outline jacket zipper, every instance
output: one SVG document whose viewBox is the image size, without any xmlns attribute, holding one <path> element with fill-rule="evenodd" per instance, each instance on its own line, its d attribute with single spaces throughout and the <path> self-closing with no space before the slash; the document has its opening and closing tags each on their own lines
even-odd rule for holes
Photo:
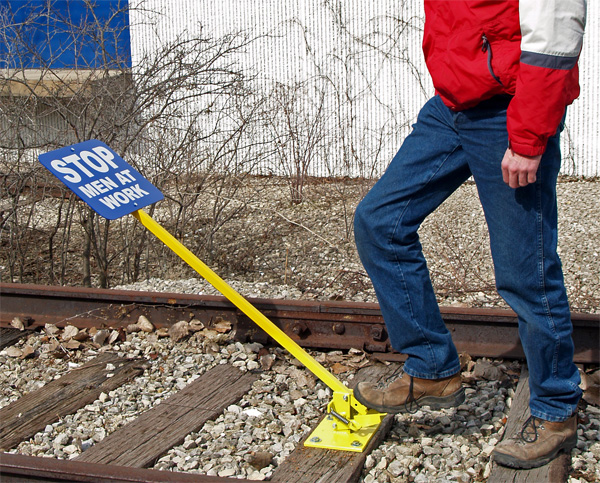
<svg viewBox="0 0 600 483">
<path fill-rule="evenodd" d="M 492 53 L 491 44 L 484 33 L 482 36 L 482 47 L 481 49 L 483 53 L 487 53 L 487 63 L 488 69 L 493 78 L 501 85 L 503 86 L 503 84 L 499 77 L 495 74 L 492 65 Z"/>
</svg>

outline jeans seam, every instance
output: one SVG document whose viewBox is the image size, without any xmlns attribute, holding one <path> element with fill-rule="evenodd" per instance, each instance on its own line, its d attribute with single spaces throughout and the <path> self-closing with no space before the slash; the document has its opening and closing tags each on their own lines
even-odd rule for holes
<svg viewBox="0 0 600 483">
<path fill-rule="evenodd" d="M 398 227 L 414 197 L 408 199 L 404 208 L 397 218 L 394 225 L 387 242 L 394 256 L 395 267 L 399 272 L 402 282 L 402 284 L 411 318 L 415 320 L 413 307 L 410 298 L 409 293 L 401 263 L 399 262 L 396 251 L 394 247 L 393 241 L 398 230 Z M 435 369 L 435 373 L 438 373 L 437 361 L 429 340 L 423 332 L 421 325 L 417 323 L 416 325 L 421 335 L 426 342 L 430 360 Z M 429 178 L 423 185 L 423 190 L 440 170 L 446 161 L 456 152 L 460 145 L 458 143 L 454 148 L 441 162 Z"/>
<path fill-rule="evenodd" d="M 399 272 L 406 302 L 408 307 L 411 319 L 415 322 L 414 310 L 410 298 L 403 269 L 401 264 L 398 259 L 396 251 L 394 248 L 393 241 L 399 224 L 412 200 L 412 198 L 407 201 L 407 202 L 404 208 L 397 218 L 393 229 L 387 242 L 394 256 L 394 262 L 396 270 Z M 415 324 L 424 340 L 427 345 L 427 350 L 430 361 L 432 360 L 433 352 L 429 340 L 425 337 L 420 324 L 416 323 Z M 435 357 L 433 357 L 433 363 L 435 366 L 435 370 L 437 373 L 437 364 L 435 364 Z"/>
<path fill-rule="evenodd" d="M 544 221 L 542 205 L 542 190 L 541 185 L 542 171 L 542 166 L 539 167 L 538 178 L 535 183 L 536 208 L 538 214 L 537 218 L 538 222 L 538 265 L 539 269 L 538 274 L 539 278 L 540 298 L 546 313 L 546 322 L 555 339 L 552 361 L 552 377 L 557 379 L 558 369 L 558 361 L 560 349 L 560 340 L 556 332 L 556 325 L 553 318 L 548 299 L 546 290 L 544 273 L 545 269 L 544 244 Z"/>
</svg>

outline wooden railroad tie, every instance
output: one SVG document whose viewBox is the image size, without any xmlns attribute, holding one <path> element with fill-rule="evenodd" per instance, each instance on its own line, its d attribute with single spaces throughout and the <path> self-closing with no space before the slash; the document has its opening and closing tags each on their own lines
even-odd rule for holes
<svg viewBox="0 0 600 483">
<path fill-rule="evenodd" d="M 102 392 L 108 392 L 118 387 L 143 372 L 145 363 L 137 359 L 126 359 L 110 353 L 103 353 L 91 361 L 75 369 L 58 379 L 50 382 L 41 388 L 27 394 L 0 410 L 0 451 L 5 451 L 15 446 L 23 440 L 30 438 L 50 424 L 69 414 L 73 413 L 96 400 Z"/>
<path fill-rule="evenodd" d="M 29 335 L 34 332 L 31 330 L 21 330 L 10 328 L 0 327 L 0 349 L 2 349 L 17 342 L 21 339 Z"/>
<path fill-rule="evenodd" d="M 257 376 L 251 373 L 243 373 L 238 369 L 229 365 L 218 365 L 207 372 L 183 389 L 151 409 L 143 413 L 135 420 L 114 432 L 107 437 L 78 456 L 75 460 L 96 463 L 142 468 L 152 465 L 171 448 L 181 443 L 189 433 L 199 430 L 205 422 L 219 416 L 225 408 L 236 402 L 249 391 Z"/>
</svg>

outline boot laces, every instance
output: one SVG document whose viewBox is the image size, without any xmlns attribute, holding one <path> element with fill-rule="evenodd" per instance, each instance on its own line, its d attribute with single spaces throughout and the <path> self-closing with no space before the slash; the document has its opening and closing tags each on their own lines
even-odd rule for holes
<svg viewBox="0 0 600 483">
<path fill-rule="evenodd" d="M 391 374 L 375 385 L 375 388 L 380 389 L 384 389 L 397 379 L 402 376 L 403 372 L 403 368 L 401 367 L 397 369 Z"/>
<path fill-rule="evenodd" d="M 414 384 L 414 380 L 413 376 L 409 376 L 410 378 L 409 392 L 404 404 L 405 411 L 409 414 L 414 414 L 421 408 L 417 400 L 414 396 L 413 390 Z"/>
<path fill-rule="evenodd" d="M 538 438 L 538 427 L 537 418 L 533 416 L 529 416 L 529 417 L 524 424 L 521 431 L 520 435 L 522 440 L 527 443 L 531 443 L 535 442 Z"/>
</svg>

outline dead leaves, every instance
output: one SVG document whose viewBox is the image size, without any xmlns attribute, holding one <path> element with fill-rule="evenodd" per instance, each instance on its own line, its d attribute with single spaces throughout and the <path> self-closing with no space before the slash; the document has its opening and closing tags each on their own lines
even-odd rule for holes
<svg viewBox="0 0 600 483">
<path fill-rule="evenodd" d="M 336 375 L 350 371 L 350 367 L 347 366 L 338 362 L 335 362 L 331 367 L 331 371 Z"/>
<path fill-rule="evenodd" d="M 584 392 L 583 395 L 583 399 L 589 404 L 596 406 L 600 406 L 600 370 L 598 369 L 588 372 L 580 371 L 581 379 L 581 387 Z"/>
<path fill-rule="evenodd" d="M 13 318 L 10 324 L 12 327 L 18 330 L 23 331 L 25 330 L 25 327 L 23 321 L 18 317 L 14 317 L 16 318 Z"/>
<path fill-rule="evenodd" d="M 513 374 L 507 367 L 502 364 L 482 358 L 476 361 L 473 361 L 469 354 L 463 353 L 458 355 L 461 365 L 462 381 L 467 384 L 474 384 L 478 381 L 484 380 L 487 381 L 509 381 L 512 376 L 518 376 L 518 374 Z"/>
<path fill-rule="evenodd" d="M 43 328 L 40 337 L 30 344 L 26 342 L 23 346 L 16 345 L 6 348 L 5 352 L 8 357 L 23 359 L 36 357 L 42 354 L 50 354 L 56 358 L 72 357 L 70 353 L 90 347 L 96 349 L 109 348 L 118 343 L 127 340 L 128 334 L 139 332 L 150 334 L 155 337 L 169 337 L 175 342 L 181 341 L 193 334 L 199 339 L 204 339 L 218 346 L 227 342 L 231 337 L 233 326 L 231 322 L 218 317 L 207 328 L 202 321 L 195 319 L 192 313 L 189 321 L 180 321 L 172 326 L 157 328 L 146 316 L 141 315 L 135 324 L 130 324 L 125 328 L 121 327 L 117 328 L 96 327 L 80 329 L 72 325 L 61 327 L 55 324 L 46 324 Z M 11 326 L 18 330 L 26 330 L 25 324 L 20 318 L 16 317 L 11 321 Z"/>
<path fill-rule="evenodd" d="M 7 347 L 6 352 L 7 356 L 13 358 L 25 359 L 34 355 L 35 351 L 32 346 L 26 344 L 23 348 L 19 348 L 15 346 Z"/>
<path fill-rule="evenodd" d="M 346 355 L 341 351 L 333 351 L 326 353 L 322 353 L 316 356 L 314 359 L 330 369 L 333 374 L 337 375 L 355 371 L 372 363 L 368 358 L 366 352 L 356 349 L 350 349 Z"/>
</svg>

